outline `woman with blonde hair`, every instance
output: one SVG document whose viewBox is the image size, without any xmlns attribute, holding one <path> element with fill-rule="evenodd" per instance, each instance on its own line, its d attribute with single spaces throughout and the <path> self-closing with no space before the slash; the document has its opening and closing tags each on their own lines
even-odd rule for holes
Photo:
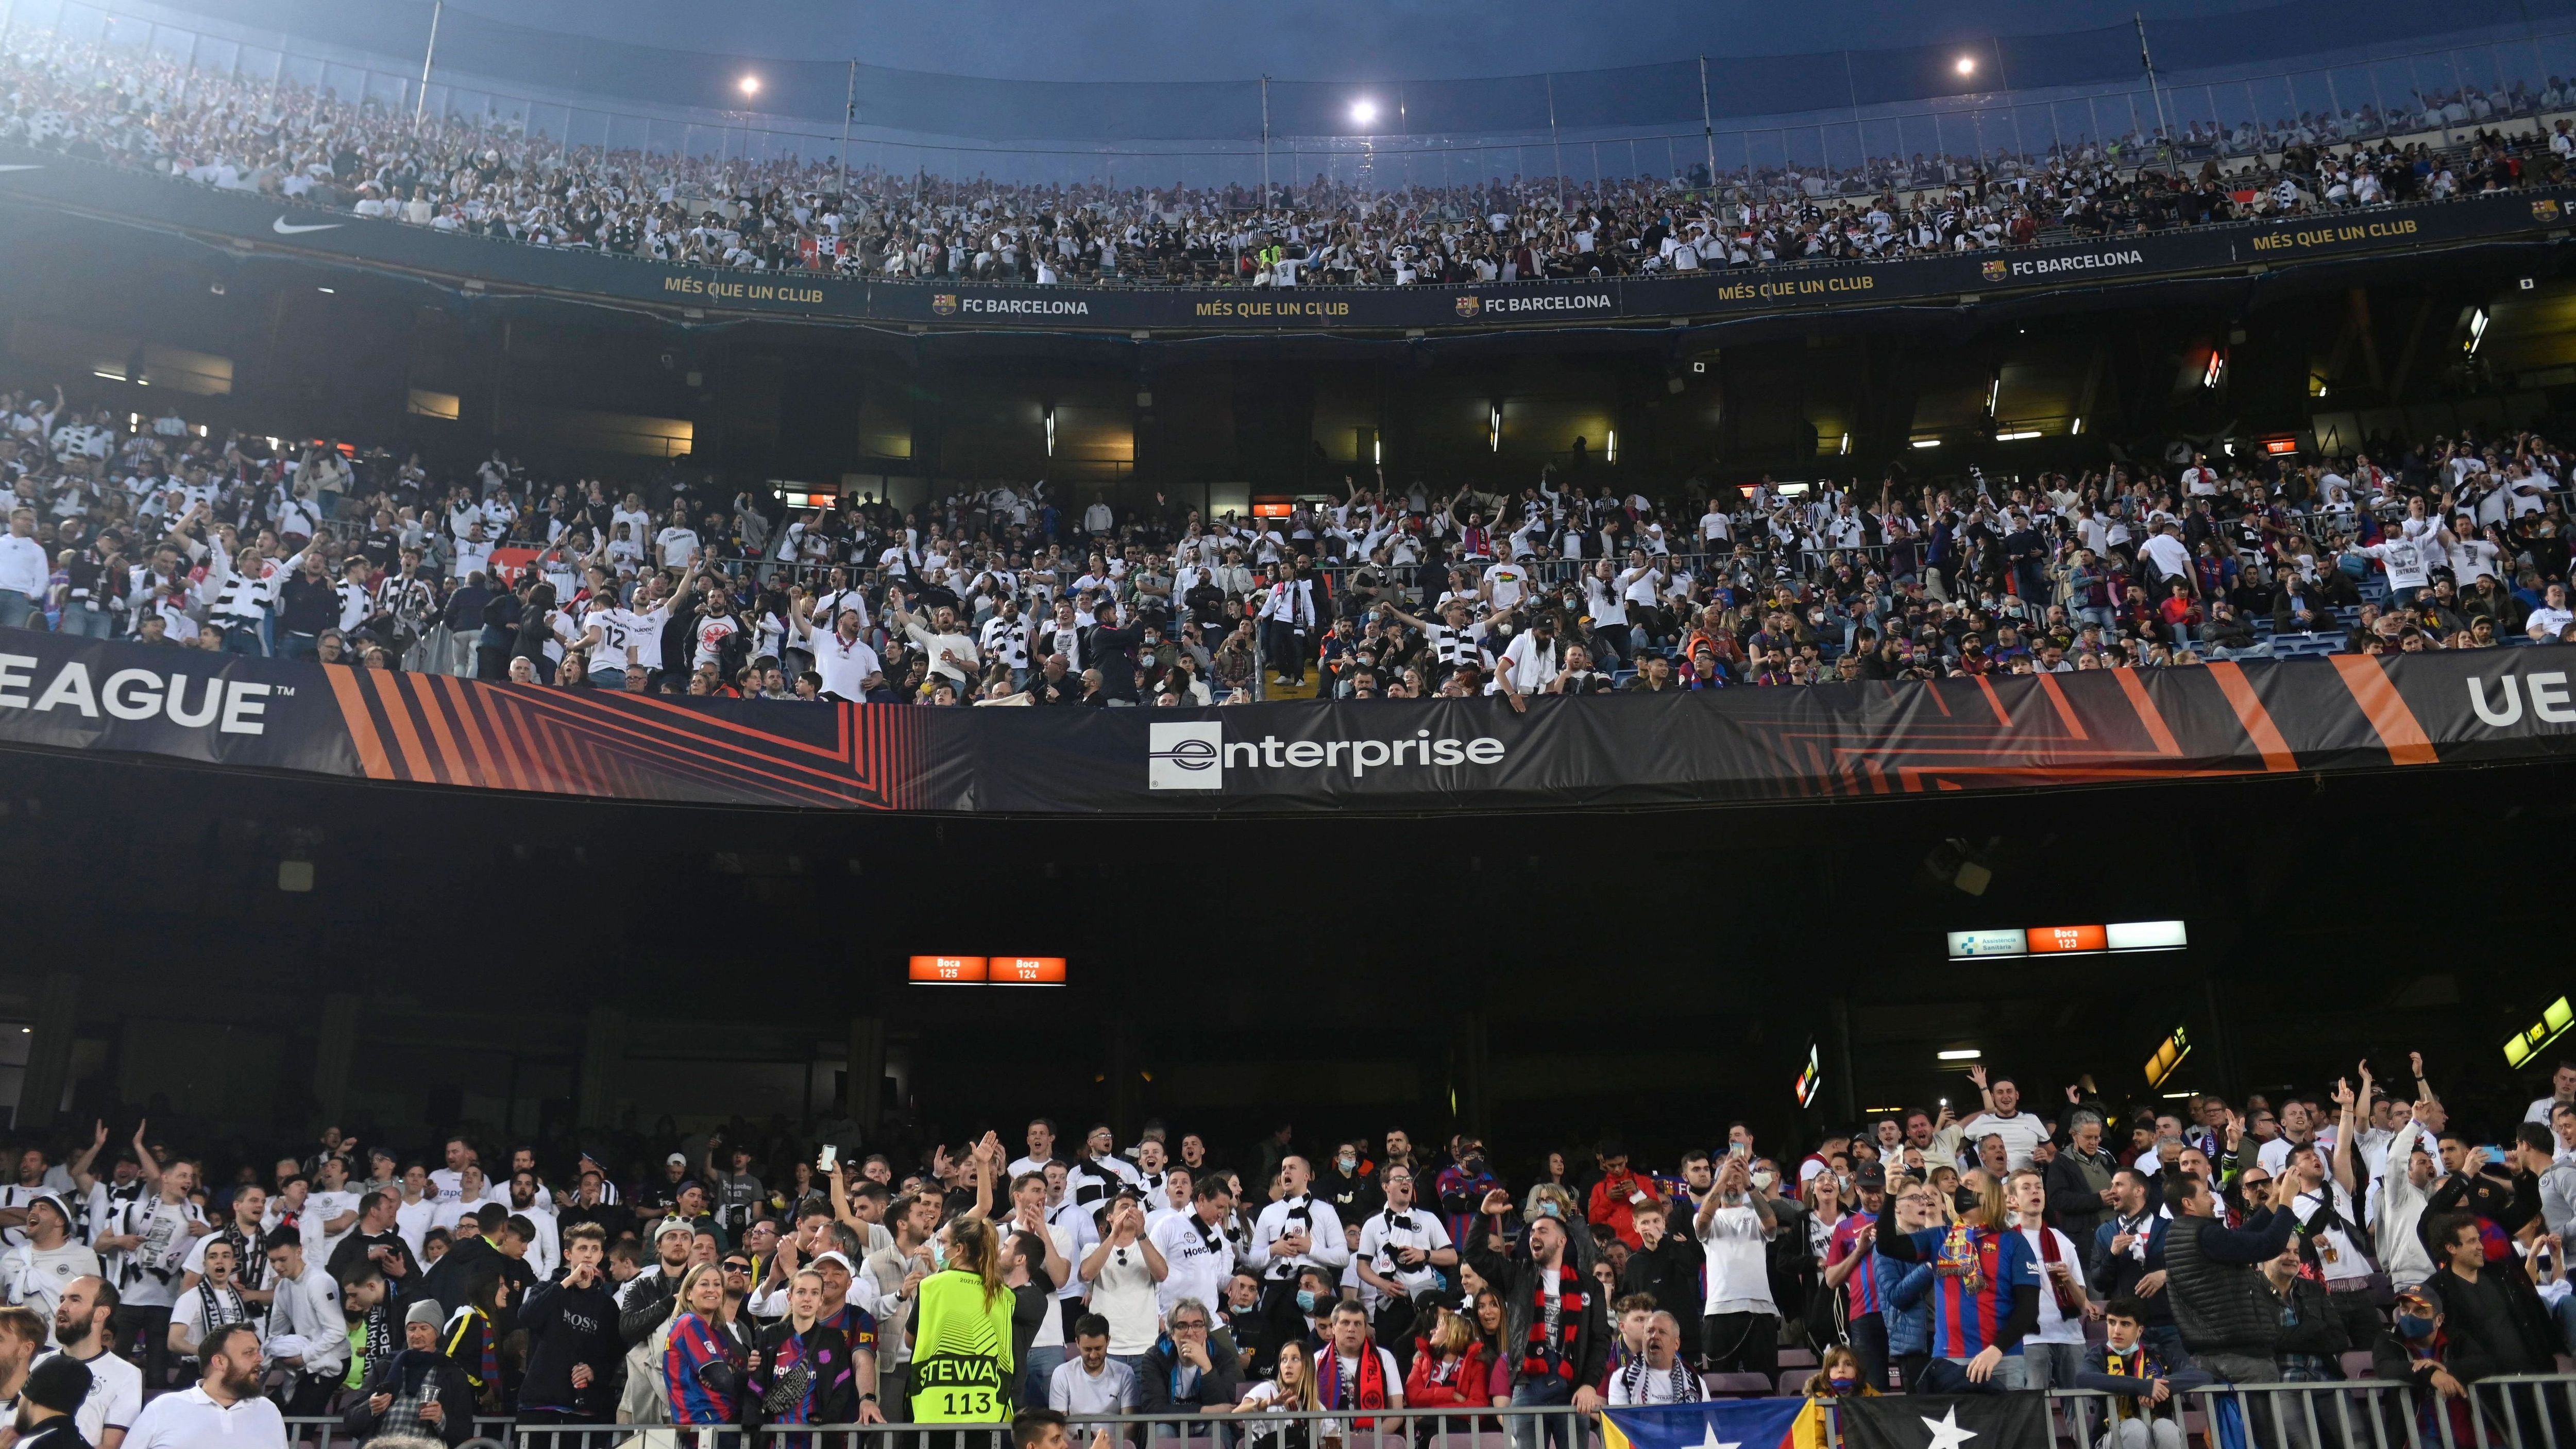
<svg viewBox="0 0 2576 1449">
<path fill-rule="evenodd" d="M 730 1326 L 721 1267 L 708 1262 L 689 1268 L 677 1292 L 662 1361 L 664 1391 L 671 1424 L 682 1426 L 730 1426 L 738 1422 L 742 1395 L 756 1360 Z"/>
<path fill-rule="evenodd" d="M 1251 1386 L 1230 1412 L 1238 1414 L 1273 1412 L 1315 1412 L 1321 1407 L 1316 1378 L 1310 1352 L 1302 1340 L 1292 1339 L 1280 1345 L 1273 1377 Z M 1248 1427 L 1247 1437 L 1284 1449 L 1311 1449 L 1318 1420 L 1301 1419 L 1267 1428 L 1257 1425 Z"/>
<path fill-rule="evenodd" d="M 2028 1388 L 2022 1340 L 2038 1328 L 2039 1294 L 2044 1291 L 2039 1256 L 2029 1241 L 2007 1219 L 2002 1181 L 1980 1169 L 1967 1175 L 1961 1194 L 1967 1201 L 1955 1223 L 1921 1230 L 1876 1233 L 1878 1252 L 1900 1262 L 1933 1264 L 1931 1357 L 1918 1390 L 1934 1394 Z"/>
<path fill-rule="evenodd" d="M 1003 1387 L 1015 1381 L 1013 1314 L 1017 1298 L 1002 1280 L 998 1234 L 988 1219 L 961 1218 L 949 1226 L 944 1268 L 919 1284 L 913 1345 L 911 1406 L 915 1423 L 968 1424 L 1006 1423 L 1010 1416 L 1009 1396 Z"/>
</svg>

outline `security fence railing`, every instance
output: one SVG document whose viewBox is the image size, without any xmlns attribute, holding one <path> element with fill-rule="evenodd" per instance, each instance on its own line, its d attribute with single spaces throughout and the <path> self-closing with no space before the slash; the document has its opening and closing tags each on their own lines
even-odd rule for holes
<svg viewBox="0 0 2576 1449">
<path fill-rule="evenodd" d="M 2207 1449 L 2576 1449 L 2576 1374 L 2495 1376 L 2462 1385 L 2456 1398 L 2419 1383 L 2372 1379 L 2224 1384 L 2181 1389 L 2165 1403 L 2142 1410 L 2134 1399 L 2088 1390 L 2048 1390 L 2050 1444 L 2070 1449 L 2181 1444 Z M 1563 1406 L 1488 1405 L 1367 1411 L 1244 1409 L 1212 1405 L 1189 1412 L 1067 1416 L 1078 1449 L 1100 1430 L 1119 1446 L 1198 1445 L 1211 1449 L 1539 1449 L 1604 1449 L 1600 1417 Z M 504 1449 L 1012 1449 L 1011 1426 L 903 1423 L 827 1425 L 517 1425 L 506 1419 L 477 1418 L 473 1445 Z M 335 1418 L 290 1419 L 289 1442 L 311 1449 L 357 1449 L 362 1442 Z M 1847 1400 L 1825 1399 L 1820 1445 L 1837 1449 L 1847 1441 Z"/>
</svg>

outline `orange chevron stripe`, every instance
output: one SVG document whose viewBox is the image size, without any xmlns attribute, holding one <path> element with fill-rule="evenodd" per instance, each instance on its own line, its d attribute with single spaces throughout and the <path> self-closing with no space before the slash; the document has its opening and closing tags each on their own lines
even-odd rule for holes
<svg viewBox="0 0 2576 1449">
<path fill-rule="evenodd" d="M 392 780 L 395 775 L 375 727 L 364 695 L 350 666 L 332 664 L 323 666 L 366 776 L 375 780 Z"/>
<path fill-rule="evenodd" d="M 371 669 L 358 671 L 384 705 L 390 730 L 401 752 L 408 778 L 417 782 L 436 783 L 435 777 L 411 715 L 410 707 L 394 681 L 377 677 L 379 672 Z"/>
</svg>

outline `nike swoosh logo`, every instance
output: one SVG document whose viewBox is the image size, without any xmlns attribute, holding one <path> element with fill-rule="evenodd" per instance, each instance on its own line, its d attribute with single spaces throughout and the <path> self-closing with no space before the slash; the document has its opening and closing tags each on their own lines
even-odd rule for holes
<svg viewBox="0 0 2576 1449">
<path fill-rule="evenodd" d="M 290 235 L 329 229 L 336 229 L 343 224 L 334 223 L 326 224 L 290 224 L 284 217 L 280 217 L 273 224 L 273 231 L 280 235 Z"/>
<path fill-rule="evenodd" d="M 0 164 L 0 172 L 13 172 L 45 169 L 40 164 L 21 163 L 23 164 Z"/>
</svg>

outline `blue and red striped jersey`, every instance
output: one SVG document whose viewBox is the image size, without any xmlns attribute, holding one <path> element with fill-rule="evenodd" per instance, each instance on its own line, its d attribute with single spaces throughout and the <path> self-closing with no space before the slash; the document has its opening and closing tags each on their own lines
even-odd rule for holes
<svg viewBox="0 0 2576 1449">
<path fill-rule="evenodd" d="M 1858 1233 L 1877 1221 L 1873 1214 L 1854 1212 L 1847 1215 L 1836 1224 L 1830 1236 L 1826 1264 L 1829 1268 L 1859 1252 L 1861 1260 L 1843 1284 L 1848 1315 L 1853 1317 L 1881 1311 L 1881 1305 L 1876 1268 L 1877 1253 L 1874 1248 L 1864 1251 L 1857 1247 Z"/>
<path fill-rule="evenodd" d="M 2042 1292 L 2041 1268 L 2036 1254 L 2022 1233 L 1956 1225 L 1919 1231 L 1908 1236 L 1923 1260 L 1935 1264 L 1931 1310 L 1932 1354 L 1947 1358 L 1971 1358 L 1993 1343 L 2016 1306 L 2020 1292 Z M 2003 1352 L 2015 1356 L 2023 1352 L 2018 1342 Z"/>
<path fill-rule="evenodd" d="M 726 1358 L 726 1347 L 707 1320 L 693 1312 L 682 1313 L 672 1324 L 662 1367 L 667 1402 L 675 1425 L 726 1425 L 736 1422 L 736 1396 L 719 1392 L 703 1380 L 700 1371 L 708 1364 Z"/>
</svg>

